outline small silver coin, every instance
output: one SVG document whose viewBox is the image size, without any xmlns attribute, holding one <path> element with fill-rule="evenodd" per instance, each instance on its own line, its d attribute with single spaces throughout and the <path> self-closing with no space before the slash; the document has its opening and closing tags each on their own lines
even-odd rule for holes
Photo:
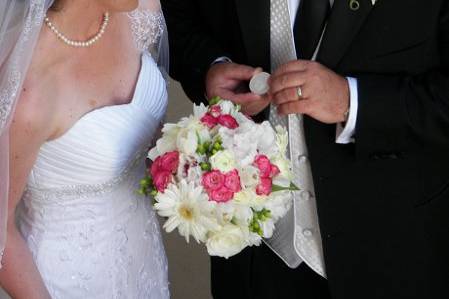
<svg viewBox="0 0 449 299">
<path fill-rule="evenodd" d="M 268 82 L 269 77 L 270 79 L 270 74 L 265 72 L 261 72 L 253 76 L 250 81 L 249 86 L 251 92 L 258 95 L 263 95 L 267 93 L 269 89 Z"/>
</svg>

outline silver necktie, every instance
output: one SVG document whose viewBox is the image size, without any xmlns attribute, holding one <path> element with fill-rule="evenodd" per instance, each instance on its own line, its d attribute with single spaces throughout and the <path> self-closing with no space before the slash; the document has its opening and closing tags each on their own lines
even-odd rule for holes
<svg viewBox="0 0 449 299">
<path fill-rule="evenodd" d="M 288 129 L 289 133 L 289 156 L 292 160 L 294 177 L 294 183 L 302 190 L 293 194 L 294 205 L 285 217 L 278 222 L 273 238 L 266 240 L 267 245 L 271 248 L 291 267 L 296 267 L 303 261 L 319 274 L 325 277 L 321 239 L 318 222 L 316 203 L 314 196 L 314 188 L 311 170 L 307 155 L 307 149 L 304 132 L 302 115 L 290 115 L 286 117 L 280 117 L 275 106 L 271 105 L 269 119 L 273 126 L 280 125 Z M 297 59 L 293 37 L 288 4 L 287 0 L 271 0 L 270 28 L 271 72 L 275 71 L 281 65 Z"/>
<path fill-rule="evenodd" d="M 278 67 L 287 62 L 296 59 L 296 55 L 292 37 L 290 15 L 287 0 L 271 0 L 270 21 L 270 42 L 271 64 L 271 71 L 274 72 Z M 277 114 L 277 110 L 275 106 L 271 104 L 270 111 L 270 121 L 274 126 L 279 125 L 287 128 L 288 122 L 288 117 L 281 117 Z"/>
</svg>

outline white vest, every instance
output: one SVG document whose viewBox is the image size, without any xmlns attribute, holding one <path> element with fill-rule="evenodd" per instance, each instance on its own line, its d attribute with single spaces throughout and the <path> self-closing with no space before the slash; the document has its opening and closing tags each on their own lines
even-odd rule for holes
<svg viewBox="0 0 449 299">
<path fill-rule="evenodd" d="M 289 154 L 292 164 L 294 175 L 294 182 L 300 189 L 300 191 L 292 192 L 293 200 L 293 206 L 284 218 L 283 218 L 276 224 L 276 228 L 273 237 L 264 241 L 290 268 L 297 268 L 303 261 L 317 273 L 326 278 L 322 247 L 321 236 L 319 228 L 314 187 L 311 169 L 308 157 L 306 141 L 305 140 L 302 115 L 289 115 L 288 120 L 289 142 Z M 288 54 L 284 52 L 286 62 L 293 58 L 297 59 L 296 52 L 291 46 Z M 270 26 L 278 26 L 277 30 L 279 30 L 279 20 L 273 22 L 273 19 Z M 315 59 L 320 45 L 319 43 L 313 59 Z M 293 34 L 291 34 L 291 42 L 294 48 Z M 286 20 L 280 21 L 284 25 Z M 270 115 L 271 120 L 274 115 Z M 282 17 L 277 14 L 276 17 Z"/>
</svg>

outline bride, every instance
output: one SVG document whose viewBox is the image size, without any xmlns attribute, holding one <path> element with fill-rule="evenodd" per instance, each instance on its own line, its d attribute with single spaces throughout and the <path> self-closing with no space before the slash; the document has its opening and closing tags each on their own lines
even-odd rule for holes
<svg viewBox="0 0 449 299">
<path fill-rule="evenodd" d="M 165 25 L 158 1 L 117 0 L 37 0 L 2 0 L 0 6 L 0 253 L 5 247 L 0 274 L 0 285 L 14 298 L 168 298 L 167 263 L 156 217 L 151 208 L 149 200 L 135 194 L 144 171 L 144 154 L 158 130 L 166 109 L 167 98 L 166 83 L 155 61 L 161 61 L 168 55 L 164 51 Z"/>
</svg>

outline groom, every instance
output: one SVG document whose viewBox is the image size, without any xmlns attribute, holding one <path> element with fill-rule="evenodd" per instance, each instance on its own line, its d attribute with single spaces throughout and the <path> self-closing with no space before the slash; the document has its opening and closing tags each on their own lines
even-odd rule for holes
<svg viewBox="0 0 449 299">
<path fill-rule="evenodd" d="M 167 20 L 172 54 L 171 75 L 181 83 L 188 96 L 195 102 L 205 101 L 205 97 L 220 96 L 241 104 L 244 111 L 261 120 L 266 119 L 289 128 L 293 168 L 301 191 L 294 195 L 294 207 L 278 226 L 274 238 L 261 247 L 248 249 L 230 260 L 212 258 L 212 291 L 215 298 L 334 298 L 339 299 L 382 298 L 449 298 L 449 0 L 439 0 L 166 0 L 162 2 Z M 270 92 L 260 97 L 247 91 L 248 80 L 258 71 L 258 66 L 271 73 Z"/>
</svg>

